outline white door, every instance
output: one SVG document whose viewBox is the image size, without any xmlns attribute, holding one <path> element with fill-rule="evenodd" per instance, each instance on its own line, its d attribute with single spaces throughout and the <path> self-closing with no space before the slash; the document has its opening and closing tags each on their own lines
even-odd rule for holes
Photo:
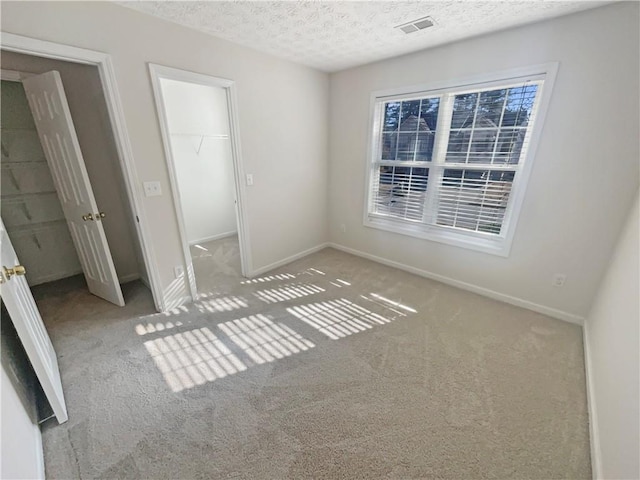
<svg viewBox="0 0 640 480">
<path fill-rule="evenodd" d="M 68 418 L 57 361 L 56 354 L 28 285 L 24 276 L 25 272 L 21 266 L 3 223 L 0 218 L 0 247 L 1 251 L 0 294 L 40 383 L 59 423 L 65 422 Z"/>
<path fill-rule="evenodd" d="M 89 180 L 59 73 L 55 70 L 44 74 L 33 76 L 23 80 L 23 84 L 38 133 L 70 231 L 90 292 L 119 306 L 125 304 L 101 220 L 104 215 L 98 209 Z"/>
</svg>

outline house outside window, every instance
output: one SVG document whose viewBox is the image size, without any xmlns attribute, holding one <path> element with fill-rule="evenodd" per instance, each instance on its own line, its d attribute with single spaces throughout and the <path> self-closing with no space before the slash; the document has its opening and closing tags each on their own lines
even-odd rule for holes
<svg viewBox="0 0 640 480">
<path fill-rule="evenodd" d="M 500 255 L 508 255 L 542 123 L 558 64 L 550 64 L 488 76 L 484 78 L 431 87 L 417 87 L 384 92 L 375 92 L 372 96 L 372 123 L 365 225 Z"/>
</svg>

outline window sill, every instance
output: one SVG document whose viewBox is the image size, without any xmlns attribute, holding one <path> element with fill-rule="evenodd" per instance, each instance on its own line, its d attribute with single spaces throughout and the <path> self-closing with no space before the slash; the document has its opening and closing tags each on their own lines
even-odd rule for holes
<svg viewBox="0 0 640 480">
<path fill-rule="evenodd" d="M 437 242 L 458 247 L 503 257 L 508 257 L 510 249 L 510 242 L 505 238 L 501 236 L 486 237 L 481 234 L 468 234 L 459 230 L 455 230 L 444 227 L 412 223 L 387 217 L 369 214 L 365 217 L 364 226 L 394 233 Z"/>
</svg>

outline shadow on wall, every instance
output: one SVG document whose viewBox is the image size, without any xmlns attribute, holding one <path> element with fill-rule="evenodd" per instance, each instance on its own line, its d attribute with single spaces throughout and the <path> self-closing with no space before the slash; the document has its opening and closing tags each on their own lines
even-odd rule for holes
<svg viewBox="0 0 640 480">
<path fill-rule="evenodd" d="M 296 274 L 286 272 L 238 282 L 246 291 L 244 295 L 228 295 L 212 292 L 202 295 L 200 300 L 190 305 L 177 307 L 168 312 L 141 317 L 142 322 L 134 327 L 138 335 L 152 337 L 143 344 L 171 391 L 177 392 L 243 372 L 249 369 L 321 347 L 322 340 L 315 343 L 306 337 L 321 333 L 320 339 L 337 340 L 387 324 L 399 318 L 418 313 L 415 309 L 375 293 L 360 295 L 355 302 L 335 290 L 351 287 L 351 283 L 342 279 L 327 279 L 322 271 L 312 268 Z M 321 301 L 309 302 L 308 297 L 319 294 L 332 294 L 333 290 L 336 294 Z M 268 304 L 270 313 L 264 315 L 264 304 Z M 304 335 L 296 330 L 308 330 Z M 263 283 L 267 288 L 258 288 Z"/>
</svg>

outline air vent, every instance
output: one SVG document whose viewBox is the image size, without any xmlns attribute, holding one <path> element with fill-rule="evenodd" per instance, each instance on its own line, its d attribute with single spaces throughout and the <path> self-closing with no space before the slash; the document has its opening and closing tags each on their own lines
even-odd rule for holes
<svg viewBox="0 0 640 480">
<path fill-rule="evenodd" d="M 401 30 L 406 34 L 413 33 L 431 27 L 435 25 L 434 19 L 428 16 L 394 27 Z"/>
</svg>

